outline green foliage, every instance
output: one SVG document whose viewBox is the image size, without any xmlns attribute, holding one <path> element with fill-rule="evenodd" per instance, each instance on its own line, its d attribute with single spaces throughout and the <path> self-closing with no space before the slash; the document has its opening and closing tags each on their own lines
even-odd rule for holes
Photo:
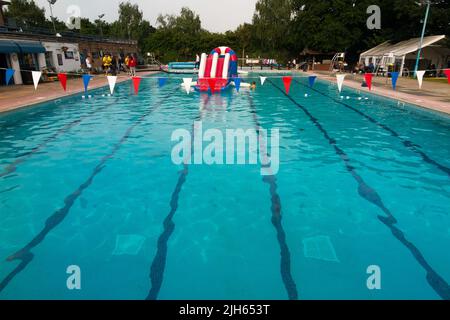
<svg viewBox="0 0 450 320">
<path fill-rule="evenodd" d="M 345 50 L 350 60 L 356 60 L 359 53 L 386 40 L 398 41 L 420 36 L 426 1 L 410 0 L 257 0 L 252 23 L 241 24 L 236 30 L 223 33 L 212 33 L 202 28 L 200 17 L 187 7 L 182 8 L 178 15 L 160 15 L 157 20 L 157 30 L 144 17 L 137 4 L 122 2 L 119 6 L 119 18 L 111 23 L 99 20 L 92 22 L 86 18 L 81 19 L 81 34 L 99 35 L 101 29 L 104 36 L 137 40 L 143 53 L 154 52 L 161 61 L 166 62 L 172 61 L 193 60 L 196 53 L 209 52 L 212 48 L 223 45 L 231 46 L 240 56 L 271 58 L 284 62 L 295 57 L 305 48 L 325 53 L 332 53 Z M 33 0 L 12 0 L 5 16 L 14 18 L 19 26 L 52 28 L 51 22 L 45 18 L 45 10 L 37 6 Z M 426 35 L 450 34 L 450 2 L 446 0 L 433 0 L 427 27 Z M 380 6 L 382 23 L 381 30 L 369 30 L 365 24 L 369 16 L 366 12 L 367 8 L 374 4 Z M 63 22 L 54 19 L 58 32 L 67 30 Z"/>
<path fill-rule="evenodd" d="M 8 19 L 14 19 L 18 27 L 48 27 L 48 22 L 45 17 L 45 9 L 38 7 L 34 1 L 22 0 L 11 0 L 11 4 L 7 8 L 5 15 Z"/>
<path fill-rule="evenodd" d="M 138 40 L 139 42 L 143 42 L 148 35 L 149 34 L 154 31 L 149 22 L 143 19 L 143 13 L 139 8 L 137 4 L 132 4 L 129 2 L 123 2 L 119 4 L 119 17 L 117 21 L 113 22 L 110 26 L 110 28 L 106 28 L 107 32 L 106 34 L 112 35 L 119 38 L 132 39 Z"/>
</svg>

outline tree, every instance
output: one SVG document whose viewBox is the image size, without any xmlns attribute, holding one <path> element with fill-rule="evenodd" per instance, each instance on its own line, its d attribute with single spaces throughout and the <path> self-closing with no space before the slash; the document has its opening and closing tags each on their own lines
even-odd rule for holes
<svg viewBox="0 0 450 320">
<path fill-rule="evenodd" d="M 11 0 L 10 4 L 7 8 L 5 15 L 9 20 L 14 19 L 18 27 L 44 27 L 48 25 L 48 22 L 45 17 L 45 9 L 37 6 L 33 0 Z"/>
<path fill-rule="evenodd" d="M 283 46 L 283 44 L 287 42 L 289 36 L 292 13 L 292 0 L 258 0 L 256 4 L 255 11 L 253 18 L 253 23 L 255 30 L 255 35 L 260 44 L 260 48 L 270 48 L 272 52 Z"/>
<path fill-rule="evenodd" d="M 422 26 L 420 22 L 425 12 L 424 4 L 416 0 L 379 0 L 377 4 L 381 10 L 381 30 L 369 30 L 366 25 L 366 21 L 369 16 L 366 11 L 369 6 L 373 4 L 372 0 L 345 1 L 339 0 L 320 1 L 314 0 L 293 0 L 293 8 L 295 17 L 292 26 L 295 39 L 296 49 L 300 51 L 305 48 L 326 52 L 346 51 L 351 60 L 355 60 L 359 53 L 384 41 L 389 40 L 396 42 L 420 36 Z M 450 5 L 447 1 L 439 0 L 433 2 L 426 34 L 450 34 L 448 23 L 449 19 Z"/>
<path fill-rule="evenodd" d="M 112 33 L 117 36 L 123 38 L 132 39 L 136 39 L 138 36 L 139 27 L 142 22 L 143 18 L 143 14 L 140 10 L 137 4 L 132 5 L 130 2 L 121 2 L 119 5 L 119 17 L 117 21 L 113 22 L 112 27 Z"/>
</svg>

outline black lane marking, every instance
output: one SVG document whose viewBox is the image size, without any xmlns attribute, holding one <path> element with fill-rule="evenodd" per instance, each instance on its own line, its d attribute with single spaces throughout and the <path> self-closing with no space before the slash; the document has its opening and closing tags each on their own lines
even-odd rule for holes
<svg viewBox="0 0 450 320">
<path fill-rule="evenodd" d="M 84 120 L 94 114 L 110 106 L 108 103 L 106 106 L 100 107 L 69 123 L 64 126 L 51 135 L 38 145 L 31 150 L 26 152 L 21 155 L 14 161 L 6 166 L 0 174 L 0 178 L 9 174 L 16 170 L 18 165 L 24 162 L 29 158 L 46 146 L 48 143 L 54 140 L 64 133 L 68 131 L 72 128 L 80 124 Z"/>
<path fill-rule="evenodd" d="M 338 103 L 355 112 L 368 120 L 372 123 L 383 129 L 388 132 L 393 136 L 399 139 L 406 148 L 420 155 L 423 160 L 428 163 L 436 167 L 445 173 L 450 177 L 450 168 L 439 163 L 428 156 L 424 151 L 420 150 L 418 145 L 409 140 L 402 138 L 395 130 L 384 124 L 380 122 L 374 118 L 359 110 L 350 105 L 343 102 L 316 89 L 310 87 L 304 84 L 297 80 L 293 80 L 301 85 L 306 87 Z"/>
<path fill-rule="evenodd" d="M 269 79 L 265 80 L 270 83 L 282 93 L 294 104 L 302 110 L 316 127 L 323 135 L 330 145 L 334 148 L 336 153 L 344 163 L 347 170 L 358 183 L 358 192 L 360 196 L 381 209 L 386 215 L 386 216 L 377 215 L 377 217 L 382 223 L 388 227 L 396 239 L 400 241 L 411 253 L 415 259 L 423 268 L 427 272 L 426 279 L 435 292 L 443 299 L 450 300 L 450 287 L 446 281 L 433 269 L 425 259 L 423 255 L 420 251 L 414 244 L 407 240 L 403 232 L 394 225 L 398 222 L 389 209 L 386 208 L 379 194 L 364 181 L 361 176 L 359 176 L 350 162 L 348 155 L 336 145 L 336 140 L 330 137 L 328 133 L 314 116 L 303 106 L 297 102 L 282 89 L 275 84 Z"/>
<path fill-rule="evenodd" d="M 168 242 L 175 228 L 175 225 L 172 219 L 177 211 L 179 195 L 188 175 L 188 167 L 185 163 L 184 168 L 180 174 L 175 188 L 172 194 L 170 204 L 170 211 L 163 222 L 164 229 L 158 239 L 157 246 L 157 251 L 151 266 L 150 271 L 151 288 L 147 297 L 146 300 L 156 300 L 160 291 L 164 277 L 164 273 L 166 264 L 168 247 Z"/>
<path fill-rule="evenodd" d="M 129 137 L 134 128 L 140 124 L 149 115 L 159 108 L 165 98 L 167 98 L 171 95 L 168 95 L 164 98 L 163 97 L 156 107 L 150 109 L 136 120 L 126 131 L 119 141 L 114 146 L 111 152 L 107 155 L 103 157 L 86 181 L 81 184 L 76 190 L 66 197 L 64 201 L 65 205 L 54 213 L 46 220 L 44 228 L 26 245 L 21 249 L 6 259 L 8 261 L 21 260 L 20 264 L 0 283 L 0 293 L 7 286 L 9 282 L 31 262 L 34 256 L 31 250 L 42 242 L 50 231 L 56 227 L 65 219 L 76 200 L 80 197 L 83 191 L 91 185 L 96 175 L 100 173 L 109 159 L 113 158 L 122 145 Z"/>
<path fill-rule="evenodd" d="M 10 187 L 6 189 L 0 191 L 0 194 L 3 193 L 9 192 L 14 190 L 19 187 L 19 185 L 15 185 L 15 186 Z"/>
<path fill-rule="evenodd" d="M 280 262 L 280 270 L 282 279 L 289 298 L 291 300 L 296 300 L 299 298 L 296 284 L 291 273 L 291 257 L 289 248 L 287 244 L 285 232 L 282 225 L 282 210 L 281 199 L 277 191 L 277 184 L 275 175 L 264 176 L 263 181 L 269 185 L 271 197 L 271 206 L 272 216 L 271 221 L 276 231 L 280 250 L 281 261 Z M 251 95 L 248 95 L 253 120 L 258 134 L 261 128 L 256 109 Z"/>
<path fill-rule="evenodd" d="M 178 180 L 171 197 L 170 206 L 170 210 L 163 223 L 164 228 L 158 239 L 157 246 L 157 250 L 150 269 L 150 275 L 151 287 L 145 300 L 157 300 L 162 284 L 164 277 L 165 268 L 167 259 L 168 246 L 168 242 L 175 228 L 173 218 L 178 208 L 178 204 L 179 196 L 188 174 L 188 165 L 184 163 L 183 169 L 180 173 Z M 199 114 L 194 121 L 199 121 L 203 118 L 201 110 Z M 204 111 L 210 100 L 210 94 L 203 106 Z M 193 137 L 194 125 L 192 125 L 192 132 L 191 137 Z M 191 143 L 191 152 L 193 147 L 193 143 Z"/>
</svg>

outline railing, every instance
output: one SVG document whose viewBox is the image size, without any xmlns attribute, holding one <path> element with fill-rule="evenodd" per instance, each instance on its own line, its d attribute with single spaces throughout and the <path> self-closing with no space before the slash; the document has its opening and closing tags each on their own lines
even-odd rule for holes
<svg viewBox="0 0 450 320">
<path fill-rule="evenodd" d="M 36 37 L 40 36 L 51 37 L 57 37 L 52 30 L 44 28 L 31 27 L 0 26 L 0 34 L 15 35 L 32 36 Z M 71 31 L 62 31 L 58 33 L 62 36 L 62 38 L 81 40 L 112 43 L 116 43 L 133 45 L 137 45 L 137 40 L 123 39 L 111 37 L 103 37 L 95 35 L 86 35 Z"/>
</svg>

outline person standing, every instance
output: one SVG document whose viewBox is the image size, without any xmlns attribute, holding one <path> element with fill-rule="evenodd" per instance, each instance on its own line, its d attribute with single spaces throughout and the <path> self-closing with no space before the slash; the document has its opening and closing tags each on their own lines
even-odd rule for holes
<svg viewBox="0 0 450 320">
<path fill-rule="evenodd" d="M 129 61 L 130 74 L 131 76 L 135 76 L 136 75 L 136 71 L 137 61 L 134 55 L 135 54 L 132 54 Z"/>
<path fill-rule="evenodd" d="M 88 72 L 90 75 L 92 72 L 92 59 L 90 55 L 87 56 L 85 61 Z"/>
<path fill-rule="evenodd" d="M 198 69 L 199 69 L 200 63 L 200 58 L 198 54 L 196 54 L 195 68 Z"/>
</svg>

